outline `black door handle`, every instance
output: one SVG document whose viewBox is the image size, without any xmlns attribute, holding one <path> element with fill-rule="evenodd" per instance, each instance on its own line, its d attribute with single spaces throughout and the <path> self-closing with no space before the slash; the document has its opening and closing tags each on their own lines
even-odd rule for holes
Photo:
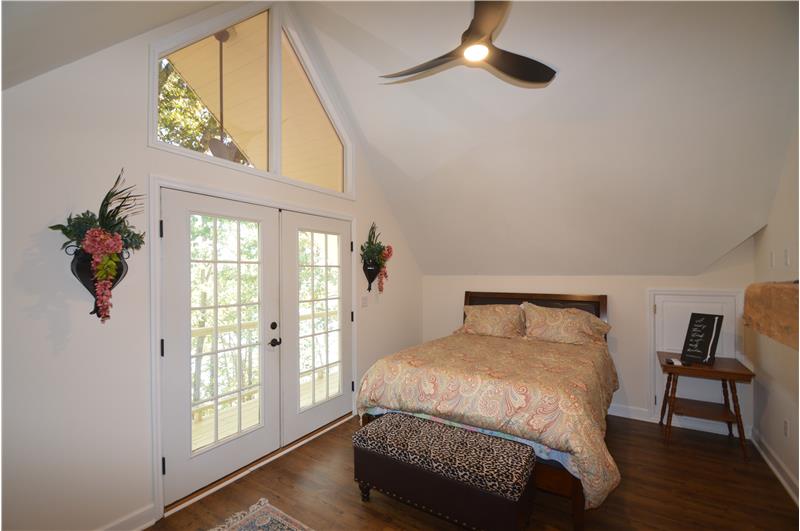
<svg viewBox="0 0 800 531">
<path fill-rule="evenodd" d="M 280 338 L 277 339 L 273 338 L 269 343 L 270 346 L 274 347 L 278 346 L 282 343 L 282 339 Z"/>
</svg>

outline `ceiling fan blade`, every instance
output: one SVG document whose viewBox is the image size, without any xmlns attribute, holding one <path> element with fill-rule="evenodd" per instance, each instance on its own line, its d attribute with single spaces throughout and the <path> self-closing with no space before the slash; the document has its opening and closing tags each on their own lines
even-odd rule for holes
<svg viewBox="0 0 800 531">
<path fill-rule="evenodd" d="M 460 47 L 443 55 L 413 67 L 394 73 L 380 76 L 383 78 L 394 78 L 401 77 L 423 72 L 436 67 L 447 63 L 462 56 Z"/>
<path fill-rule="evenodd" d="M 510 6 L 510 2 L 506 1 L 481 1 L 479 0 L 474 2 L 474 16 L 469 26 L 462 36 L 462 42 L 472 42 L 484 39 L 491 36 L 504 20 Z"/>
<path fill-rule="evenodd" d="M 531 83 L 546 83 L 552 80 L 556 73 L 552 68 L 532 59 L 492 46 L 488 55 L 484 61 L 499 71 L 511 77 L 524 82 Z"/>
</svg>

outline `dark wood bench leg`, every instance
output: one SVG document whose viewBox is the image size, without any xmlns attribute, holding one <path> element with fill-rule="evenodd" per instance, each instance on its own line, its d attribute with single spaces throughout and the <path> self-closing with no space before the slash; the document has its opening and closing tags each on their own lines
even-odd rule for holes
<svg viewBox="0 0 800 531">
<path fill-rule="evenodd" d="M 584 528 L 585 500 L 582 486 L 579 480 L 575 480 L 574 483 L 573 492 L 571 497 L 572 509 L 573 529 L 576 531 L 582 531 Z"/>
<path fill-rule="evenodd" d="M 369 501 L 370 497 L 370 493 L 371 487 L 369 483 L 361 481 L 359 481 L 359 487 L 361 494 L 361 500 L 365 502 Z"/>
</svg>

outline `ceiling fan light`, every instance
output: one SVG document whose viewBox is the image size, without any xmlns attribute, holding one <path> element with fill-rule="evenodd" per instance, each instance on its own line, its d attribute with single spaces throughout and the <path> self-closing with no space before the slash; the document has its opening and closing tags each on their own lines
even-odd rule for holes
<svg viewBox="0 0 800 531">
<path fill-rule="evenodd" d="M 484 59 L 488 56 L 489 50 L 487 46 L 483 44 L 474 44 L 469 46 L 465 49 L 463 53 L 465 58 L 469 61 L 473 62 L 480 61 Z"/>
</svg>

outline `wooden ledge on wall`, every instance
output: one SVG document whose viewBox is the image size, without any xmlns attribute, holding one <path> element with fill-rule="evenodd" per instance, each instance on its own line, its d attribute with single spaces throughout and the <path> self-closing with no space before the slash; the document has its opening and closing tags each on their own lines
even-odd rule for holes
<svg viewBox="0 0 800 531">
<path fill-rule="evenodd" d="M 744 314 L 744 324 L 758 332 L 795 349 L 798 349 L 798 282 L 773 282 L 755 283 L 748 286 L 745 293 Z"/>
</svg>

